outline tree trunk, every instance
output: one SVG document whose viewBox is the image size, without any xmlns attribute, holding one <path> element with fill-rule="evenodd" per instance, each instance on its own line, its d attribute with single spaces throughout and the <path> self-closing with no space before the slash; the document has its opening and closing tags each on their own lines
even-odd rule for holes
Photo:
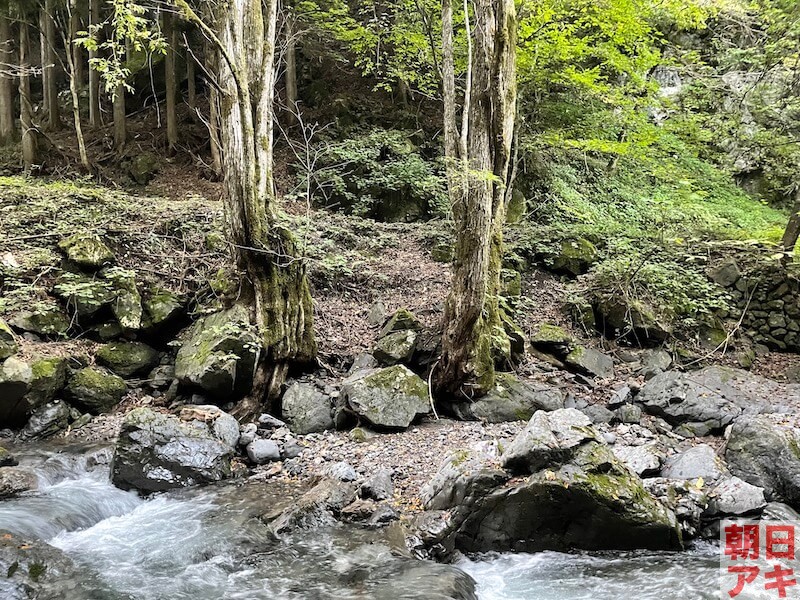
<svg viewBox="0 0 800 600">
<path fill-rule="evenodd" d="M 295 38 L 293 18 L 291 16 L 287 19 L 286 26 L 286 50 L 285 65 L 286 69 L 285 74 L 285 84 L 287 108 L 289 113 L 288 119 L 289 125 L 294 125 L 298 123 L 298 113 L 299 109 L 298 102 L 297 72 L 296 61 L 296 42 Z"/>
<path fill-rule="evenodd" d="M 225 193 L 225 213 L 238 266 L 247 274 L 248 289 L 243 290 L 250 301 L 265 350 L 252 393 L 237 406 L 234 414 L 242 420 L 260 411 L 263 401 L 276 398 L 291 362 L 308 362 L 317 354 L 312 319 L 312 305 L 304 261 L 296 256 L 292 233 L 277 222 L 272 166 L 274 78 L 277 0 L 232 0 L 219 7 L 216 22 L 221 30 L 214 36 L 221 55 L 218 59 L 221 96 L 221 124 Z M 194 14 L 185 1 L 178 4 L 185 16 Z M 193 21 L 204 29 L 204 33 L 214 35 L 195 15 Z"/>
<path fill-rule="evenodd" d="M 72 62 L 71 71 L 76 83 L 76 86 L 79 91 L 83 88 L 85 77 L 85 68 L 84 53 L 83 49 L 80 45 L 73 43 L 82 29 L 81 9 L 75 0 L 70 0 L 70 25 L 69 46 L 66 47 L 71 49 L 72 57 Z"/>
<path fill-rule="evenodd" d="M 458 133 L 456 119 L 456 101 L 454 55 L 453 28 L 453 14 L 451 0 L 442 0 L 442 77 L 444 133 L 444 145 L 451 199 L 454 193 L 452 180 L 455 167 L 458 160 Z"/>
<path fill-rule="evenodd" d="M 219 94 L 216 88 L 211 88 L 209 102 L 209 125 L 208 125 L 210 141 L 210 149 L 212 161 L 212 169 L 217 177 L 221 176 L 223 171 L 221 149 L 221 141 L 219 128 L 220 116 L 221 115 L 220 108 Z"/>
<path fill-rule="evenodd" d="M 81 58 L 79 53 L 67 51 L 66 54 L 70 90 L 72 102 L 73 121 L 78 145 L 81 164 L 87 171 L 91 171 L 91 164 L 89 160 L 81 121 L 80 110 L 79 91 L 80 81 L 77 67 L 76 54 L 78 60 Z M 70 19 L 70 37 L 64 37 L 65 47 L 69 48 L 71 46 L 78 48 L 73 42 L 77 28 L 73 24 L 77 22 L 76 9 L 76 0 L 69 0 L 68 8 Z"/>
<path fill-rule="evenodd" d="M 164 61 L 165 71 L 166 111 L 167 140 L 169 152 L 173 153 L 177 150 L 178 140 L 177 105 L 176 72 L 175 63 L 178 40 L 177 30 L 175 26 L 173 15 L 168 11 L 164 13 L 164 35 L 168 45 Z"/>
<path fill-rule="evenodd" d="M 14 139 L 15 131 L 14 102 L 12 77 L 7 73 L 15 61 L 12 59 L 14 51 L 11 33 L 10 17 L 4 12 L 0 17 L 0 50 L 2 54 L 0 61 L 10 66 L 0 69 L 0 144 L 6 144 Z"/>
<path fill-rule="evenodd" d="M 451 187 L 451 199 L 456 235 L 456 244 L 452 286 L 445 308 L 445 323 L 442 342 L 442 355 L 436 377 L 439 391 L 460 399 L 482 396 L 494 385 L 495 356 L 510 354 L 510 343 L 505 331 L 498 297 L 502 262 L 502 229 L 505 211 L 504 201 L 509 173 L 516 101 L 515 68 L 516 20 L 513 0 L 476 0 L 472 80 L 468 126 L 468 170 L 461 172 L 462 184 Z M 446 143 L 454 146 L 458 143 L 453 135 Z M 447 110 L 446 114 L 455 121 L 455 110 Z M 449 70 L 444 57 L 444 73 Z"/>
<path fill-rule="evenodd" d="M 56 77 L 56 71 L 57 57 L 55 47 L 56 40 L 55 17 L 55 0 L 45 0 L 45 6 L 42 14 L 41 21 L 43 30 L 42 34 L 43 38 L 42 45 L 43 79 L 45 104 L 48 118 L 47 127 L 50 131 L 55 131 L 61 128 L 61 124 Z"/>
<path fill-rule="evenodd" d="M 29 62 L 30 46 L 29 25 L 22 19 L 19 24 L 20 37 L 19 52 L 19 67 L 20 71 L 19 82 L 20 112 L 21 137 L 23 161 L 25 172 L 29 173 L 38 162 L 38 134 L 33 124 L 30 88 L 30 66 Z"/>
<path fill-rule="evenodd" d="M 100 73 L 95 69 L 90 66 L 89 71 L 89 88 L 88 92 L 89 98 L 89 123 L 92 128 L 97 128 L 101 126 L 100 85 Z M 99 25 L 101 21 L 100 8 L 102 0 L 90 0 L 90 25 Z M 89 63 L 98 58 L 97 50 L 89 50 Z"/>
<path fill-rule="evenodd" d="M 782 239 L 783 250 L 790 256 L 795 250 L 800 233 L 800 188 L 797 189 L 795 199 L 795 203 L 789 218 L 789 220 Z"/>
<path fill-rule="evenodd" d="M 187 43 L 185 56 L 186 64 L 187 90 L 187 102 L 192 119 L 197 119 L 197 103 L 196 70 L 196 66 L 194 57 Z"/>
<path fill-rule="evenodd" d="M 114 147 L 117 152 L 122 152 L 127 141 L 126 105 L 125 96 L 126 91 L 124 85 L 119 85 L 113 93 L 113 113 Z"/>
</svg>

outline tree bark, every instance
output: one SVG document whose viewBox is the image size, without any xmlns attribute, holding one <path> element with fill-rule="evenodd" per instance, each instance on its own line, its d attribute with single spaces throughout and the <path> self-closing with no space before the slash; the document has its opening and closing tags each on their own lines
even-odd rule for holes
<svg viewBox="0 0 800 600">
<path fill-rule="evenodd" d="M 783 250 L 790 256 L 795 250 L 800 233 L 800 187 L 795 194 L 795 203 L 789 218 L 782 240 Z"/>
<path fill-rule="evenodd" d="M 453 13 L 451 0 L 442 0 L 442 76 L 444 135 L 445 156 L 447 161 L 448 181 L 451 197 L 454 193 L 452 187 L 452 173 L 459 158 L 458 151 L 458 133 L 456 119 L 456 102 L 453 29 Z"/>
<path fill-rule="evenodd" d="M 442 354 L 436 376 L 439 391 L 460 399 L 478 397 L 488 392 L 494 384 L 495 357 L 510 354 L 510 342 L 505 330 L 498 297 L 502 262 L 502 227 L 504 222 L 506 185 L 508 181 L 516 102 L 516 18 L 513 0 L 476 0 L 471 94 L 468 127 L 467 161 L 460 185 L 451 187 L 451 197 L 456 236 L 456 243 L 452 286 L 445 308 Z M 454 121 L 456 113 L 447 111 Z M 457 140 L 453 137 L 449 143 L 455 145 Z"/>
<path fill-rule="evenodd" d="M 175 26 L 173 15 L 168 11 L 164 13 L 164 34 L 168 45 L 164 61 L 165 71 L 166 113 L 167 142 L 169 152 L 174 153 L 177 149 L 178 141 L 177 100 L 176 71 L 175 65 L 178 40 L 177 30 Z"/>
<path fill-rule="evenodd" d="M 6 144 L 14 139 L 15 133 L 14 101 L 13 92 L 13 79 L 7 72 L 16 60 L 12 60 L 14 52 L 13 41 L 11 35 L 11 29 L 10 16 L 4 12 L 0 16 L 0 53 L 1 51 L 0 61 L 10 66 L 0 69 L 0 144 Z"/>
<path fill-rule="evenodd" d="M 291 362 L 308 362 L 316 355 L 316 344 L 313 333 L 312 305 L 304 261 L 297 257 L 292 233 L 278 223 L 272 170 L 273 114 L 277 0 L 232 0 L 218 7 L 216 34 L 195 16 L 192 20 L 208 35 L 214 35 L 220 55 L 218 59 L 221 96 L 221 131 L 225 185 L 225 214 L 238 267 L 247 274 L 245 292 L 252 304 L 255 322 L 259 329 L 265 350 L 252 393 L 237 406 L 234 414 L 242 420 L 260 411 L 263 401 L 276 398 Z M 187 17 L 194 14 L 184 1 L 177 3 Z"/>
<path fill-rule="evenodd" d="M 88 81 L 89 85 L 88 93 L 89 97 L 89 123 L 92 128 L 97 128 L 101 126 L 100 85 L 100 73 L 95 69 L 91 67 L 92 61 L 98 58 L 96 49 L 89 51 L 89 77 Z M 101 18 L 100 7 L 102 0 L 90 0 L 90 25 L 95 26 L 100 24 Z"/>
<path fill-rule="evenodd" d="M 38 133 L 33 124 L 30 88 L 30 66 L 29 62 L 30 46 L 29 25 L 22 19 L 19 24 L 20 37 L 19 52 L 19 67 L 20 71 L 19 82 L 21 138 L 23 161 L 25 172 L 29 173 L 38 162 Z"/>
<path fill-rule="evenodd" d="M 186 64 L 187 90 L 187 102 L 192 119 L 196 119 L 197 102 L 196 71 L 196 66 L 194 57 L 187 43 L 185 56 Z"/>
<path fill-rule="evenodd" d="M 126 94 L 124 85 L 120 85 L 114 90 L 113 97 L 113 119 L 114 141 L 114 147 L 117 152 L 122 152 L 127 141 L 126 104 L 125 94 Z"/>
<path fill-rule="evenodd" d="M 66 56 L 70 90 L 72 102 L 73 121 L 78 145 L 81 164 L 87 171 L 91 171 L 91 164 L 89 160 L 83 131 L 80 113 L 79 89 L 80 83 L 78 67 L 80 57 L 80 53 L 67 51 Z M 76 4 L 76 0 L 69 0 L 68 7 L 70 22 L 70 33 L 69 37 L 64 36 L 64 43 L 67 48 L 71 47 L 78 48 L 73 42 L 77 27 L 73 26 L 77 22 L 76 12 L 77 8 Z"/>
<path fill-rule="evenodd" d="M 56 71 L 57 59 L 55 46 L 56 42 L 55 13 L 55 0 L 45 0 L 45 4 L 41 19 L 43 31 L 42 50 L 44 96 L 47 113 L 47 128 L 51 131 L 55 131 L 61 128 L 61 124 L 56 77 Z"/>
</svg>

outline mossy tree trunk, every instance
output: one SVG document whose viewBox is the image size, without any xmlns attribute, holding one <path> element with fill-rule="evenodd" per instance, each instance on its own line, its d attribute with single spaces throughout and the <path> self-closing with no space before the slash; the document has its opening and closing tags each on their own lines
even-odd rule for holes
<svg viewBox="0 0 800 600">
<path fill-rule="evenodd" d="M 795 202 L 782 238 L 782 243 L 784 251 L 788 254 L 794 253 L 800 233 L 800 186 L 795 193 Z"/>
<path fill-rule="evenodd" d="M 167 44 L 167 48 L 164 63 L 165 72 L 166 114 L 167 141 L 169 153 L 173 153 L 177 150 L 178 142 L 177 101 L 176 68 L 176 59 L 178 43 L 178 33 L 171 11 L 165 11 L 163 19 L 163 31 Z"/>
<path fill-rule="evenodd" d="M 296 43 L 294 27 L 294 16 L 290 14 L 287 17 L 285 27 L 286 43 L 285 66 L 285 80 L 286 102 L 288 110 L 288 121 L 290 125 L 294 125 L 298 123 L 298 115 L 299 111 L 298 100 L 297 74 L 296 57 Z"/>
<path fill-rule="evenodd" d="M 247 418 L 259 411 L 263 401 L 276 397 L 291 362 L 309 362 L 317 354 L 313 332 L 312 305 L 304 261 L 297 256 L 293 235 L 278 223 L 272 170 L 273 114 L 277 0 L 233 0 L 219 7 L 216 16 L 217 32 L 213 31 L 193 13 L 186 3 L 179 0 L 178 5 L 189 18 L 214 40 L 220 55 L 218 59 L 218 80 L 222 91 L 220 100 L 223 165 L 225 184 L 225 214 L 237 263 L 247 277 L 249 296 L 265 350 L 253 393 L 239 404 L 235 412 L 239 418 Z"/>
<path fill-rule="evenodd" d="M 13 41 L 11 31 L 11 19 L 6 6 L 0 14 L 0 63 L 4 63 L 0 67 L 0 144 L 6 144 L 15 138 L 14 100 L 13 91 L 13 79 L 11 74 L 12 68 L 15 63 Z"/>
<path fill-rule="evenodd" d="M 516 101 L 516 18 L 513 0 L 477 0 L 474 4 L 474 38 L 471 75 L 472 79 L 467 118 L 462 121 L 462 140 L 466 127 L 466 154 L 451 177 L 450 191 L 456 238 L 452 286 L 445 308 L 442 355 L 435 377 L 439 391 L 458 398 L 482 396 L 494 385 L 495 355 L 508 353 L 509 339 L 505 332 L 499 303 L 500 275 L 502 263 L 502 227 L 504 222 L 506 189 L 509 176 Z M 445 144 L 451 148 L 459 145 L 455 134 L 457 127 L 453 123 Z M 445 114 L 455 120 L 455 110 L 446 108 Z M 443 63 L 445 78 L 450 67 Z M 445 103 L 449 94 L 445 89 Z"/>
<path fill-rule="evenodd" d="M 124 85 L 120 84 L 113 92 L 113 96 L 112 100 L 113 106 L 113 126 L 114 148 L 118 153 L 122 153 L 127 141 L 126 103 L 126 91 Z"/>
</svg>

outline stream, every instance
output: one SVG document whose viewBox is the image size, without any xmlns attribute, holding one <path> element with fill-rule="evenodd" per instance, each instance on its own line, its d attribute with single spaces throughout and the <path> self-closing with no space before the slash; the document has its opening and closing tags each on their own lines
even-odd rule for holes
<svg viewBox="0 0 800 600">
<path fill-rule="evenodd" d="M 79 449 L 25 448 L 14 450 L 21 466 L 33 469 L 39 480 L 39 491 L 0 503 L 0 528 L 26 539 L 42 540 L 63 551 L 81 568 L 80 574 L 64 584 L 64 600 L 257 600 L 442 599 L 452 598 L 453 590 L 469 590 L 467 573 L 476 581 L 479 600 L 627 599 L 717 599 L 717 548 L 709 544 L 682 553 L 629 552 L 569 554 L 546 552 L 534 554 L 491 554 L 463 559 L 453 567 L 396 555 L 390 533 L 343 526 L 298 533 L 278 541 L 255 516 L 288 502 L 299 490 L 272 483 L 231 484 L 181 490 L 144 499 L 109 484 L 109 448 Z M 0 577 L 0 599 L 16 599 L 12 593 Z"/>
</svg>

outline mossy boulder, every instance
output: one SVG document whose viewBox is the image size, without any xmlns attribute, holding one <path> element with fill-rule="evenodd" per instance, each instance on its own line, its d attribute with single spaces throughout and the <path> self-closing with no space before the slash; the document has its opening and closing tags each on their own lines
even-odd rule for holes
<svg viewBox="0 0 800 600">
<path fill-rule="evenodd" d="M 113 287 L 109 282 L 74 273 L 64 273 L 58 279 L 54 287 L 54 294 L 64 302 L 69 313 L 75 314 L 80 318 L 86 318 L 91 317 L 97 313 L 103 308 L 112 304 L 116 297 Z"/>
<path fill-rule="evenodd" d="M 422 324 L 412 312 L 405 308 L 401 308 L 396 311 L 383 326 L 378 337 L 384 337 L 393 332 L 405 330 L 411 330 L 418 331 L 422 330 Z"/>
<path fill-rule="evenodd" d="M 231 463 L 239 437 L 239 428 L 235 418 L 213 406 L 192 406 L 182 410 L 179 416 L 161 413 L 145 407 L 134 409 L 125 416 L 115 448 L 112 463 L 112 481 L 116 486 L 126 490 L 135 489 L 143 493 L 148 493 L 219 481 L 231 476 Z"/>
<path fill-rule="evenodd" d="M 562 327 L 549 323 L 543 323 L 529 341 L 533 347 L 544 352 L 551 353 L 561 358 L 565 357 L 577 344 L 577 340 Z"/>
<path fill-rule="evenodd" d="M 69 380 L 65 389 L 65 395 L 70 402 L 79 408 L 93 414 L 99 414 L 113 409 L 127 392 L 127 386 L 123 378 L 96 367 L 86 367 L 75 372 Z"/>
<path fill-rule="evenodd" d="M 66 383 L 68 370 L 67 361 L 64 357 L 42 357 L 31 361 L 32 378 L 29 391 L 26 396 L 30 409 L 34 409 L 53 400 L 62 390 Z"/>
<path fill-rule="evenodd" d="M 586 273 L 593 264 L 598 260 L 599 252 L 593 243 L 584 238 L 576 238 L 562 241 L 559 251 L 551 258 L 552 269 L 557 272 L 566 273 L 575 276 Z"/>
<path fill-rule="evenodd" d="M 672 323 L 666 319 L 658 316 L 654 310 L 640 302 L 629 304 L 621 296 L 611 296 L 600 299 L 595 305 L 595 312 L 597 316 L 597 326 L 614 337 L 623 336 L 633 342 L 640 343 L 664 342 L 672 336 L 673 330 Z"/>
<path fill-rule="evenodd" d="M 58 243 L 58 247 L 64 252 L 69 261 L 82 268 L 92 270 L 97 270 L 114 262 L 115 258 L 114 254 L 101 238 L 100 236 L 86 232 L 78 232 L 67 238 L 62 240 Z"/>
<path fill-rule="evenodd" d="M 41 336 L 54 338 L 66 336 L 71 325 L 71 321 L 61 308 L 54 305 L 45 304 L 19 313 L 11 319 L 9 323 L 12 327 L 21 331 L 33 333 Z"/>
<path fill-rule="evenodd" d="M 431 249 L 431 257 L 433 261 L 441 263 L 451 263 L 454 257 L 454 247 L 452 243 L 445 242 L 441 242 L 434 245 Z"/>
<path fill-rule="evenodd" d="M 389 334 L 381 338 L 377 343 L 373 354 L 376 360 L 381 364 L 385 366 L 389 366 L 410 361 L 414 352 L 418 333 L 413 330 L 401 330 Z"/>
<path fill-rule="evenodd" d="M 352 412 L 376 428 L 399 430 L 407 428 L 417 417 L 427 413 L 430 409 L 427 384 L 418 376 L 401 364 L 382 369 L 370 371 L 360 371 L 344 381 L 341 390 L 342 398 Z"/>
<path fill-rule="evenodd" d="M 159 359 L 159 352 L 144 343 L 138 342 L 126 342 L 120 341 L 106 344 L 99 349 L 96 356 L 98 362 L 123 378 L 128 378 L 138 375 L 146 374 L 156 365 Z"/>
<path fill-rule="evenodd" d="M 233 396 L 242 396 L 252 388 L 255 367 L 260 353 L 260 341 L 255 329 L 251 326 L 247 309 L 239 304 L 230 309 L 208 316 L 196 322 L 190 330 L 186 340 L 178 352 L 175 367 L 175 374 L 182 384 L 201 389 L 215 399 L 228 401 Z"/>
<path fill-rule="evenodd" d="M 184 301 L 181 296 L 168 290 L 157 288 L 152 288 L 144 295 L 143 305 L 145 317 L 144 322 L 145 329 L 156 330 L 166 324 L 171 322 L 182 313 L 184 306 Z"/>
<path fill-rule="evenodd" d="M 160 169 L 162 161 L 158 155 L 152 152 L 145 151 L 136 154 L 127 164 L 127 171 L 132 180 L 139 185 L 147 185 L 156 175 Z"/>
<path fill-rule="evenodd" d="M 18 351 L 18 346 L 13 332 L 7 323 L 2 319 L 0 319 L 0 361 L 4 360 L 14 354 Z"/>
<path fill-rule="evenodd" d="M 136 280 L 136 275 L 133 271 L 115 268 L 107 270 L 103 274 L 104 278 L 111 284 L 115 296 L 111 305 L 112 311 L 120 326 L 125 330 L 138 330 L 142 328 L 144 314 L 141 295 L 138 290 Z"/>
<path fill-rule="evenodd" d="M 496 373 L 494 387 L 484 396 L 469 402 L 452 403 L 451 409 L 458 418 L 465 420 L 477 420 L 493 423 L 509 421 L 529 420 L 533 414 L 540 410 L 551 411 L 564 407 L 564 394 L 557 388 L 542 383 L 524 382 L 512 373 Z"/>
<path fill-rule="evenodd" d="M 29 363 L 12 356 L 6 359 L 0 366 L 0 422 L 5 426 L 20 426 L 26 422 L 29 411 L 29 407 L 25 397 L 29 390 L 33 374 Z"/>
</svg>

